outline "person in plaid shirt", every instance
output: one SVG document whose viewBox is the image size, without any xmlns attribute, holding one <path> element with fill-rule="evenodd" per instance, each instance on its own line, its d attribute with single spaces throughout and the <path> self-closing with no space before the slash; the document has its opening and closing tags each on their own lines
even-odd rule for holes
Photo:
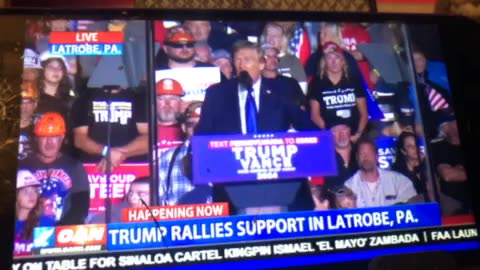
<svg viewBox="0 0 480 270">
<path fill-rule="evenodd" d="M 195 188 L 191 180 L 191 161 L 190 157 L 191 152 L 190 139 L 193 134 L 194 128 L 199 121 L 202 102 L 192 102 L 182 115 L 178 119 L 186 139 L 184 143 L 174 148 L 171 148 L 162 154 L 159 159 L 159 193 L 160 203 L 163 205 L 176 205 L 183 195 L 191 191 Z"/>
</svg>

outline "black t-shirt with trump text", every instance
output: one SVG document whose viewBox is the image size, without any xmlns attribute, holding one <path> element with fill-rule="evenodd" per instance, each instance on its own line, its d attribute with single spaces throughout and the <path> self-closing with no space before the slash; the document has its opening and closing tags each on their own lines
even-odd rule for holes
<svg viewBox="0 0 480 270">
<path fill-rule="evenodd" d="M 124 146 L 131 142 L 139 135 L 137 127 L 137 123 L 146 123 L 146 102 L 141 95 L 129 90 L 122 90 L 116 93 L 111 92 L 110 98 L 108 92 L 101 90 L 90 90 L 91 92 L 81 97 L 75 102 L 72 112 L 72 118 L 73 128 L 84 126 L 88 126 L 88 136 L 96 142 L 103 145 L 107 145 L 108 123 L 108 101 L 110 101 L 110 142 L 111 147 L 119 147 Z M 81 158 L 83 162 L 96 162 L 100 160 L 102 156 L 94 156 L 82 153 Z"/>
<path fill-rule="evenodd" d="M 346 124 L 351 127 L 352 133 L 355 133 L 358 127 L 359 117 L 359 111 L 357 106 L 356 99 L 365 97 L 365 93 L 362 87 L 343 77 L 338 84 L 334 85 L 328 78 L 321 79 L 317 76 L 309 86 L 308 94 L 310 99 L 313 99 L 320 103 L 321 115 L 325 122 L 328 129 L 337 124 Z"/>
</svg>

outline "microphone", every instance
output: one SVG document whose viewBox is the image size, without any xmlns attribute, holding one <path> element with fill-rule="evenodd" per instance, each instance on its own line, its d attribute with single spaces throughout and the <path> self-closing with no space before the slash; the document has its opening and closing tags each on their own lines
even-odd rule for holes
<svg viewBox="0 0 480 270">
<path fill-rule="evenodd" d="M 151 209 L 142 198 L 139 197 L 140 200 L 142 204 L 147 210 L 150 214 L 151 215 L 157 229 L 159 230 L 160 234 L 160 239 L 163 244 L 164 242 L 165 247 L 168 248 L 167 243 L 163 240 L 165 240 L 163 236 L 162 231 L 160 225 L 158 221 L 151 210 Z"/>
<path fill-rule="evenodd" d="M 242 85 L 245 89 L 250 90 L 252 89 L 253 81 L 253 80 L 247 71 L 241 71 L 238 76 L 238 80 L 241 86 Z"/>
</svg>

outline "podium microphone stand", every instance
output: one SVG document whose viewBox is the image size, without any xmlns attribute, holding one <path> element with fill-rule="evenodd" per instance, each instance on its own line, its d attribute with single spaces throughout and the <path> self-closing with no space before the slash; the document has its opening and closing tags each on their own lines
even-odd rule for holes
<svg viewBox="0 0 480 270">
<path fill-rule="evenodd" d="M 111 172 L 111 98 L 112 90 L 116 89 L 120 89 L 120 86 L 116 85 L 106 85 L 102 87 L 103 91 L 107 94 L 107 101 L 106 99 L 107 105 L 107 138 L 106 143 L 107 151 L 105 157 L 106 165 L 105 169 L 106 181 L 106 189 L 105 210 L 105 223 L 107 224 L 111 223 L 111 210 L 112 206 L 111 197 L 111 178 L 110 180 Z"/>
</svg>

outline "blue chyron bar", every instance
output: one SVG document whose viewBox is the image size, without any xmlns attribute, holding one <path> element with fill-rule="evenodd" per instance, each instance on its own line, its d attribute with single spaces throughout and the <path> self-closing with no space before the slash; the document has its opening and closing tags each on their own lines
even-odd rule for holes
<svg viewBox="0 0 480 270">
<path fill-rule="evenodd" d="M 73 56 L 89 56 L 112 55 L 123 55 L 123 44 L 49 44 L 49 51 L 52 55 Z"/>
</svg>

